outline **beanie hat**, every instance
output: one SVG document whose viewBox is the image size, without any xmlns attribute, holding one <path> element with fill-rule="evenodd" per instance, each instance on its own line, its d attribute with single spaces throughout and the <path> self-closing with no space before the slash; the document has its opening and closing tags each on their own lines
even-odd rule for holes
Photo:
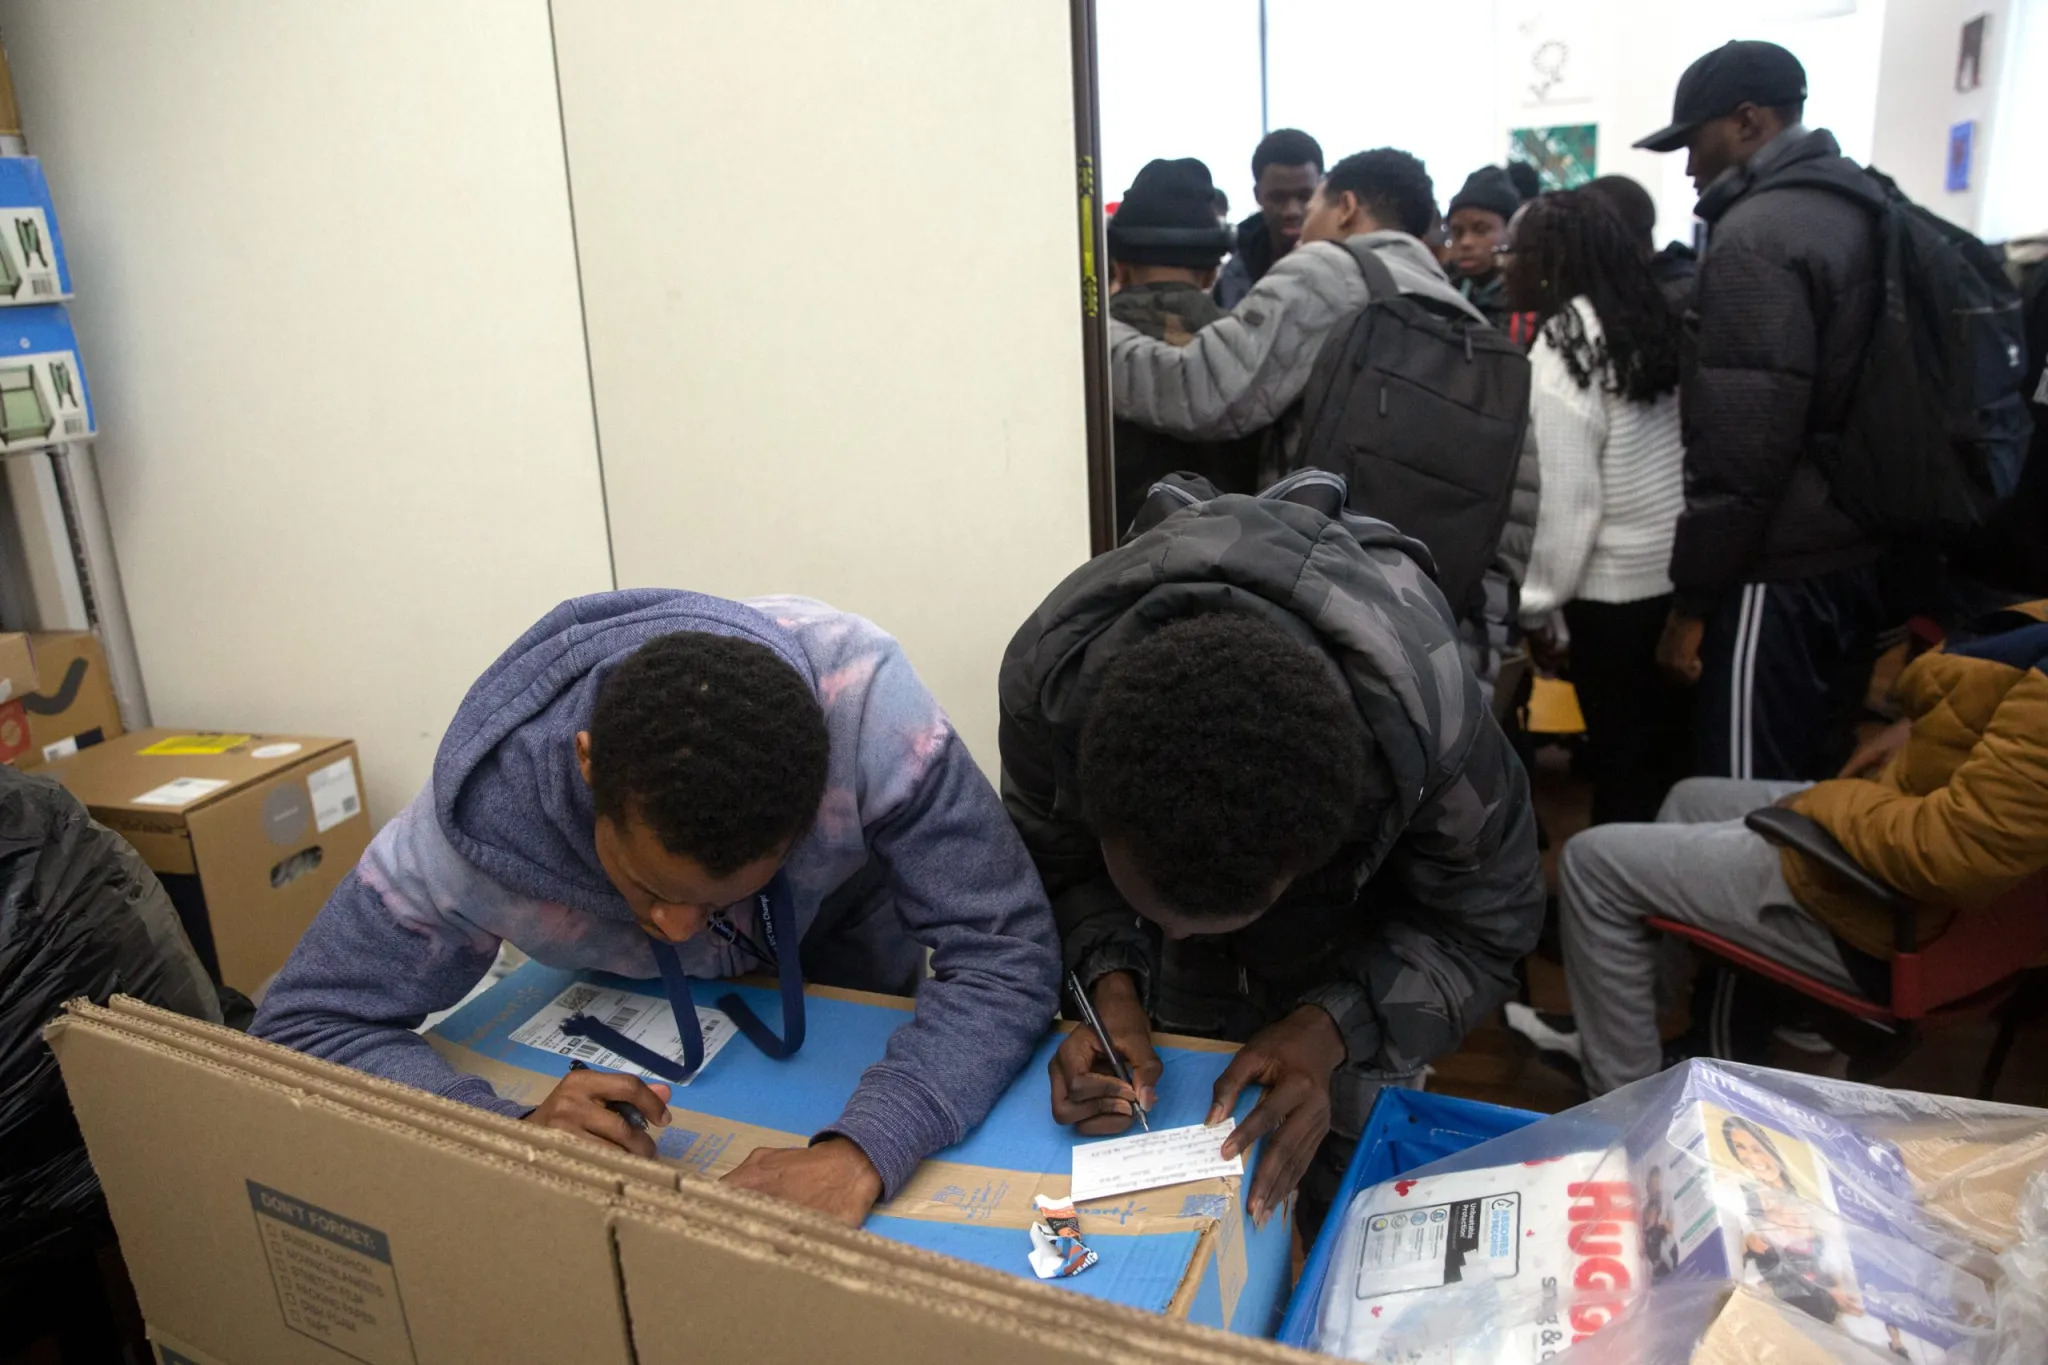
<svg viewBox="0 0 2048 1365">
<path fill-rule="evenodd" d="M 1139 265 L 1171 266 L 1203 270 L 1215 268 L 1234 245 L 1234 230 L 1217 219 L 1213 183 L 1207 166 L 1196 158 L 1155 159 L 1141 169 L 1107 226 L 1109 253 L 1113 260 Z"/>
<path fill-rule="evenodd" d="M 1506 170 L 1498 166 L 1485 166 L 1473 172 L 1451 201 L 1447 215 L 1468 207 L 1494 212 L 1504 219 L 1511 218 L 1523 199 Z"/>
</svg>

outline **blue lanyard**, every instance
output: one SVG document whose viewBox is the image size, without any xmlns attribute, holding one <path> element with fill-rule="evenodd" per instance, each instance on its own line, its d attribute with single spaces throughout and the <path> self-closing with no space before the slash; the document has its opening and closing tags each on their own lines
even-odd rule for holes
<svg viewBox="0 0 2048 1365">
<path fill-rule="evenodd" d="M 779 872 L 757 898 L 761 928 L 768 941 L 765 955 L 747 938 L 748 949 L 775 962 L 780 986 L 784 1033 L 777 1036 L 738 994 L 727 993 L 716 1002 L 745 1037 L 766 1056 L 779 1060 L 795 1055 L 806 1037 L 803 982 L 797 942 L 793 897 L 786 875 Z M 676 1084 L 689 1080 L 703 1064 L 703 1041 L 690 984 L 674 944 L 657 939 L 653 946 L 684 1053 L 681 1065 L 629 1038 L 607 1024 L 579 1012 L 559 1025 L 564 1036 L 589 1038 L 654 1075 Z M 744 936 L 727 923 L 721 935 L 729 943 Z"/>
</svg>

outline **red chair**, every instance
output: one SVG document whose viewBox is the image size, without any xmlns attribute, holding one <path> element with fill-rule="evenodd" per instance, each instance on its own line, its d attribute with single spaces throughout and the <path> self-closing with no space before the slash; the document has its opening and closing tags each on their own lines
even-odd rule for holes
<svg viewBox="0 0 2048 1365">
<path fill-rule="evenodd" d="M 1894 924 L 1890 1001 L 1883 1004 L 1824 984 L 1752 950 L 1695 927 L 1653 915 L 1650 927 L 1685 939 L 1732 964 L 1859 1019 L 1902 1034 L 1909 1043 L 1919 1023 L 1996 1013 L 2001 1026 L 1980 1081 L 1979 1098 L 1989 1099 L 2019 1025 L 2047 1005 L 2039 975 L 2029 970 L 2048 952 L 2048 868 L 2032 876 L 1987 907 L 1956 915 L 1947 931 L 1924 946 L 1919 942 L 1913 901 L 1865 870 L 1820 823 L 1794 811 L 1772 807 L 1750 813 L 1744 823 L 1768 840 L 1810 856 L 1892 912 Z"/>
</svg>

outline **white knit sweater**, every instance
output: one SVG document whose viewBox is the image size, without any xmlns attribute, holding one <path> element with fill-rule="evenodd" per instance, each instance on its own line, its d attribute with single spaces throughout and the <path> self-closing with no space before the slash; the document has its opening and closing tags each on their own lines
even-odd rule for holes
<svg viewBox="0 0 2048 1365">
<path fill-rule="evenodd" d="M 1522 622 L 1533 627 L 1573 598 L 1613 603 L 1632 602 L 1672 591 L 1667 572 L 1678 517 L 1684 504 L 1679 403 L 1675 391 L 1647 404 L 1630 400 L 1596 382 L 1584 389 L 1574 381 L 1560 352 L 1541 334 L 1532 350 L 1532 415 L 1541 472 L 1541 491 L 1533 550 L 1520 601 Z M 1590 339 L 1602 335 L 1598 319 L 1587 298 L 1572 300 Z"/>
</svg>

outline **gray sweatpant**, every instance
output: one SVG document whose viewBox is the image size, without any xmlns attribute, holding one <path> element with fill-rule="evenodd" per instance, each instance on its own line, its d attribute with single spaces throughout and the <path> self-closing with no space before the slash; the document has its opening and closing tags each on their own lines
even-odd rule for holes
<svg viewBox="0 0 2048 1365">
<path fill-rule="evenodd" d="M 1781 873 L 1779 849 L 1745 827 L 1741 817 L 1809 784 L 1696 777 L 1679 783 L 1668 795 L 1654 824 L 1612 824 L 1591 828 L 1568 841 L 1561 858 L 1560 911 L 1567 984 L 1583 1048 L 1583 1071 L 1591 1093 L 1598 1095 L 1661 1070 L 1662 1050 L 1657 1024 L 1660 936 L 1644 923 L 1652 914 L 1701 928 L 1836 987 L 1860 994 L 1831 933 L 1796 903 Z"/>
</svg>

